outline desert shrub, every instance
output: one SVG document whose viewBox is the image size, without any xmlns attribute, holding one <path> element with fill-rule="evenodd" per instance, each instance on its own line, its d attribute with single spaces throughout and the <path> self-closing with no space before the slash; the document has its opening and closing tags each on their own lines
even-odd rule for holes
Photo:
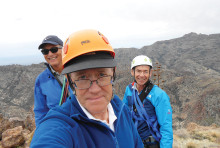
<svg viewBox="0 0 220 148">
<path fill-rule="evenodd" d="M 175 130 L 175 135 L 179 137 L 180 138 L 185 139 L 190 137 L 188 131 L 187 133 L 186 129 L 180 129 L 176 131 Z"/>
<path fill-rule="evenodd" d="M 191 142 L 187 143 L 186 147 L 189 148 L 196 148 L 197 147 L 195 143 Z"/>
</svg>

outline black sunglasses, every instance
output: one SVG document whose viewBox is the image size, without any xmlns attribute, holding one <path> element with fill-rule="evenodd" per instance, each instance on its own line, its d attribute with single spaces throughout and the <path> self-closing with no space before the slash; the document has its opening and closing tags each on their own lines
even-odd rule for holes
<svg viewBox="0 0 220 148">
<path fill-rule="evenodd" d="M 53 53 L 55 53 L 59 50 L 57 49 L 62 49 L 62 47 L 53 47 L 50 49 L 42 49 L 41 51 L 43 55 L 47 55 L 49 52 L 50 51 Z"/>
</svg>

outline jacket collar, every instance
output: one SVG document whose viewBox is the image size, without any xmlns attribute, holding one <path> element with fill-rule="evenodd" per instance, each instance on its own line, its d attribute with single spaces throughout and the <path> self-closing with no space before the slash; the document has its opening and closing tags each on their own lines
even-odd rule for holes
<svg viewBox="0 0 220 148">
<path fill-rule="evenodd" d="M 76 96 L 72 94 L 71 97 L 71 99 L 67 98 L 69 99 L 62 105 L 60 109 L 66 114 L 72 118 L 79 120 L 87 121 L 89 120 L 85 113 L 83 111 L 75 97 Z M 111 103 L 112 106 L 115 114 L 117 118 L 120 115 L 122 108 L 123 103 L 121 101 L 118 97 L 119 96 L 114 95 L 114 96 L 110 103 Z"/>
</svg>

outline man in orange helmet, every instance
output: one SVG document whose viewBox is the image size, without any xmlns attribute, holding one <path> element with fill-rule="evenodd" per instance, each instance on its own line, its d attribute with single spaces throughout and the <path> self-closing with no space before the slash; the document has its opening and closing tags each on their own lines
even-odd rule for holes
<svg viewBox="0 0 220 148">
<path fill-rule="evenodd" d="M 43 121 L 36 130 L 30 147 L 66 147 L 70 148 L 74 147 L 85 148 L 89 147 L 104 148 L 102 147 L 109 148 L 117 147 L 126 148 L 143 148 L 143 144 L 131 118 L 129 110 L 127 106 L 123 104 L 121 100 L 117 96 L 113 94 L 112 86 L 115 78 L 115 72 L 116 62 L 114 58 L 115 57 L 115 53 L 108 41 L 106 37 L 96 30 L 84 30 L 71 34 L 64 44 L 62 59 L 64 70 L 61 72 L 66 75 L 75 94 L 71 95 L 70 99 L 61 106 L 51 109 Z"/>
</svg>

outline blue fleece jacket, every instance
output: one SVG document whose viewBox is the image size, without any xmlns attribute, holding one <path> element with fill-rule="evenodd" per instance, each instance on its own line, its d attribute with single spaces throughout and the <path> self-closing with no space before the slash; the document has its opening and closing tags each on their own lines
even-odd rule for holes
<svg viewBox="0 0 220 148">
<path fill-rule="evenodd" d="M 144 107 L 146 111 L 149 116 L 156 116 L 156 118 L 159 124 L 159 130 L 162 137 L 160 141 L 160 148 L 172 148 L 173 139 L 172 120 L 172 110 L 169 97 L 166 93 L 166 92 L 161 89 L 156 85 L 154 85 L 154 86 L 148 95 L 143 102 Z M 124 103 L 128 105 L 129 100 L 133 94 L 132 90 L 127 85 L 123 100 Z M 142 131 L 138 129 L 139 133 L 143 139 L 146 135 L 143 135 L 143 133 L 148 134 L 147 136 L 149 136 L 151 135 L 149 129 L 150 128 L 145 128 L 145 130 L 142 129 Z M 149 100 L 152 105 L 153 105 L 154 108 L 153 112 L 151 109 L 153 108 L 147 108 L 150 106 L 146 104 Z M 140 124 L 143 124 L 143 122 L 140 122 Z M 147 123 L 145 121 L 145 123 L 147 127 Z M 142 126 L 143 128 L 143 125 L 139 125 L 137 126 Z"/>
<path fill-rule="evenodd" d="M 59 83 L 55 78 L 49 69 L 48 68 L 41 73 L 40 73 L 36 79 L 35 84 L 34 99 L 34 104 L 35 122 L 36 126 L 38 126 L 40 121 L 44 118 L 48 111 L 52 108 L 59 105 L 60 97 L 61 97 L 62 87 Z M 72 92 L 70 88 L 69 86 L 69 91 Z"/>
<path fill-rule="evenodd" d="M 46 116 L 36 130 L 31 143 L 31 148 L 47 147 L 48 148 L 96 148 L 143 148 L 143 144 L 130 116 L 130 112 L 127 106 L 116 96 L 111 100 L 111 104 L 117 118 L 114 123 L 115 133 L 105 124 L 99 121 L 96 121 L 88 118 L 82 110 L 74 96 L 71 96 L 71 98 L 61 106 L 56 107 L 50 110 Z"/>
</svg>

